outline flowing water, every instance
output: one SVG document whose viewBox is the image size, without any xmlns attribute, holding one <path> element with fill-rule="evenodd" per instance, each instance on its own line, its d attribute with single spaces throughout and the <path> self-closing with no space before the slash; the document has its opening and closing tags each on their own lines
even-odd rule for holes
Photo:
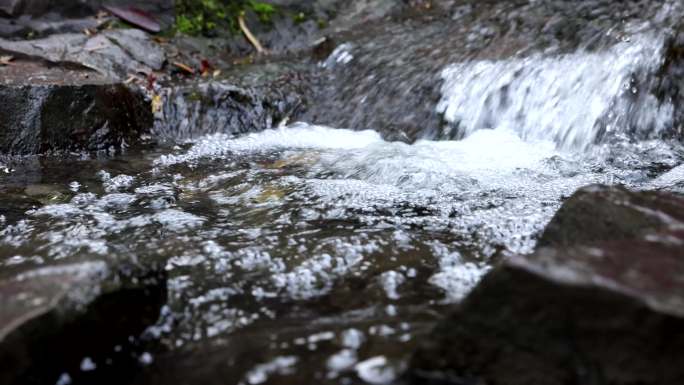
<svg viewBox="0 0 684 385">
<path fill-rule="evenodd" d="M 661 65 L 662 38 L 643 33 L 601 52 L 450 64 L 442 70 L 441 100 L 433 108 L 462 133 L 463 140 L 419 140 L 412 144 L 385 141 L 377 132 L 298 123 L 242 136 L 215 134 L 152 150 L 136 150 L 120 156 L 17 161 L 7 164 L 1 195 L 7 203 L 0 219 L 0 266 L 6 271 L 98 260 L 111 263 L 162 264 L 168 275 L 168 299 L 157 324 L 150 326 L 142 339 L 156 341 L 152 350 L 135 352 L 143 369 L 139 383 L 162 383 L 178 377 L 201 383 L 350 383 L 388 383 L 398 378 L 411 353 L 449 304 L 460 301 L 504 252 L 531 253 L 537 237 L 565 199 L 580 187 L 595 183 L 623 184 L 631 188 L 684 191 L 684 149 L 680 143 L 659 138 L 658 133 L 672 126 L 672 106 L 648 93 L 648 79 L 638 77 Z M 343 47 L 331 57 L 339 65 L 353 65 L 353 53 L 345 53 Z M 81 369 L 86 372 L 108 365 L 85 356 Z M 63 375 L 61 380 L 78 379 L 78 372 Z"/>
</svg>

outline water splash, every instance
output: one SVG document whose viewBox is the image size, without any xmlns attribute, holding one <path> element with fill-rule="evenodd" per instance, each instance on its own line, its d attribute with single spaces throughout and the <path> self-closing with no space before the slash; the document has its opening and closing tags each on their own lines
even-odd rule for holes
<svg viewBox="0 0 684 385">
<path fill-rule="evenodd" d="M 654 75 L 663 64 L 663 39 L 644 34 L 626 38 L 612 47 L 598 52 L 577 52 L 549 58 L 540 54 L 522 58 L 494 61 L 485 60 L 450 65 L 443 70 L 442 98 L 436 108 L 457 132 L 457 136 L 467 136 L 480 129 L 508 129 L 516 132 L 526 140 L 552 140 L 562 149 L 585 150 L 609 134 L 624 134 L 643 137 L 655 137 L 672 125 L 673 107 L 670 103 L 662 103 L 650 92 Z"/>
</svg>

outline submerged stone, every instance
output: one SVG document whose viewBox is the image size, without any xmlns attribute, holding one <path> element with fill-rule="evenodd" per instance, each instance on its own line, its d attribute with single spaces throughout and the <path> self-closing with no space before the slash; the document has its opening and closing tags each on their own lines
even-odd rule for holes
<svg viewBox="0 0 684 385">
<path fill-rule="evenodd" d="M 575 194 L 558 213 L 542 238 L 545 245 L 531 255 L 511 257 L 490 272 L 454 313 L 437 326 L 429 340 L 414 356 L 411 373 L 415 383 L 429 382 L 458 384 L 483 382 L 492 385 L 555 384 L 680 384 L 684 379 L 684 263 L 684 198 L 663 193 L 645 192 L 629 192 L 620 188 L 590 187 Z"/>
</svg>

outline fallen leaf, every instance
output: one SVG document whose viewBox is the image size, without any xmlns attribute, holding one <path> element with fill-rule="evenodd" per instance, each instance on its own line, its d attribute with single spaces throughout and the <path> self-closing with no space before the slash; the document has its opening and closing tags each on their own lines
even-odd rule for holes
<svg viewBox="0 0 684 385">
<path fill-rule="evenodd" d="M 0 66 L 11 65 L 15 57 L 8 55 L 6 56 L 0 56 Z"/>
<path fill-rule="evenodd" d="M 108 5 L 103 7 L 106 10 L 122 20 L 141 28 L 153 33 L 157 33 L 161 31 L 161 26 L 153 16 L 142 10 L 132 6 L 126 7 L 110 6 Z"/>
<path fill-rule="evenodd" d="M 156 94 L 152 97 L 151 107 L 152 105 L 152 112 L 155 114 L 160 111 L 161 111 L 162 107 L 162 99 L 160 95 Z"/>
</svg>

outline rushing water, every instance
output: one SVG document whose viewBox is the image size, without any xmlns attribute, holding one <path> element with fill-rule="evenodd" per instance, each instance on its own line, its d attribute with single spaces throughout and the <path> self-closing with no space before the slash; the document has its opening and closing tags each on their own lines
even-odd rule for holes
<svg viewBox="0 0 684 385">
<path fill-rule="evenodd" d="M 213 373 L 226 373 L 225 383 L 261 384 L 270 381 L 284 383 L 385 383 L 393 381 L 405 364 L 414 345 L 422 338 L 447 304 L 461 300 L 502 252 L 530 253 L 539 234 L 565 198 L 581 187 L 592 183 L 623 184 L 633 188 L 683 190 L 684 151 L 679 143 L 656 139 L 635 141 L 629 123 L 654 132 L 667 129 L 673 109 L 634 85 L 634 75 L 659 66 L 658 38 L 622 42 L 606 52 L 449 65 L 443 72 L 443 98 L 435 108 L 463 130 L 464 140 L 452 141 L 387 142 L 374 131 L 354 131 L 300 123 L 243 136 L 215 134 L 167 148 L 102 159 L 87 157 L 48 162 L 37 168 L 16 163 L 1 191 L 4 201 L 13 202 L 0 219 L 0 265 L 6 271 L 82 261 L 163 263 L 168 274 L 168 301 L 157 324 L 150 327 L 145 336 L 160 342 L 159 357 L 147 352 L 139 356 L 143 365 L 158 365 L 167 372 L 148 375 L 202 379 L 202 373 L 183 370 L 200 366 Z M 601 132 L 617 130 L 621 134 L 601 145 L 595 143 Z M 37 169 L 41 171 L 31 179 L 12 181 L 12 176 Z M 83 371 L 101 364 L 84 357 Z M 353 65 L 353 55 L 336 62 Z M 636 100 L 623 97 L 642 92 Z M 195 351 L 200 358 L 186 358 Z"/>
<path fill-rule="evenodd" d="M 452 65 L 443 71 L 443 98 L 438 106 L 447 121 L 455 124 L 467 135 L 484 128 L 506 128 L 517 132 L 525 139 L 549 139 L 566 149 L 585 150 L 608 135 L 631 134 L 652 137 L 672 127 L 673 107 L 670 101 L 661 102 L 651 91 L 654 79 L 647 74 L 655 74 L 664 63 L 663 39 L 648 35 L 637 35 L 626 38 L 611 48 L 601 52 L 564 54 L 559 57 L 546 57 L 536 56 L 518 59 L 469 63 Z"/>
</svg>

